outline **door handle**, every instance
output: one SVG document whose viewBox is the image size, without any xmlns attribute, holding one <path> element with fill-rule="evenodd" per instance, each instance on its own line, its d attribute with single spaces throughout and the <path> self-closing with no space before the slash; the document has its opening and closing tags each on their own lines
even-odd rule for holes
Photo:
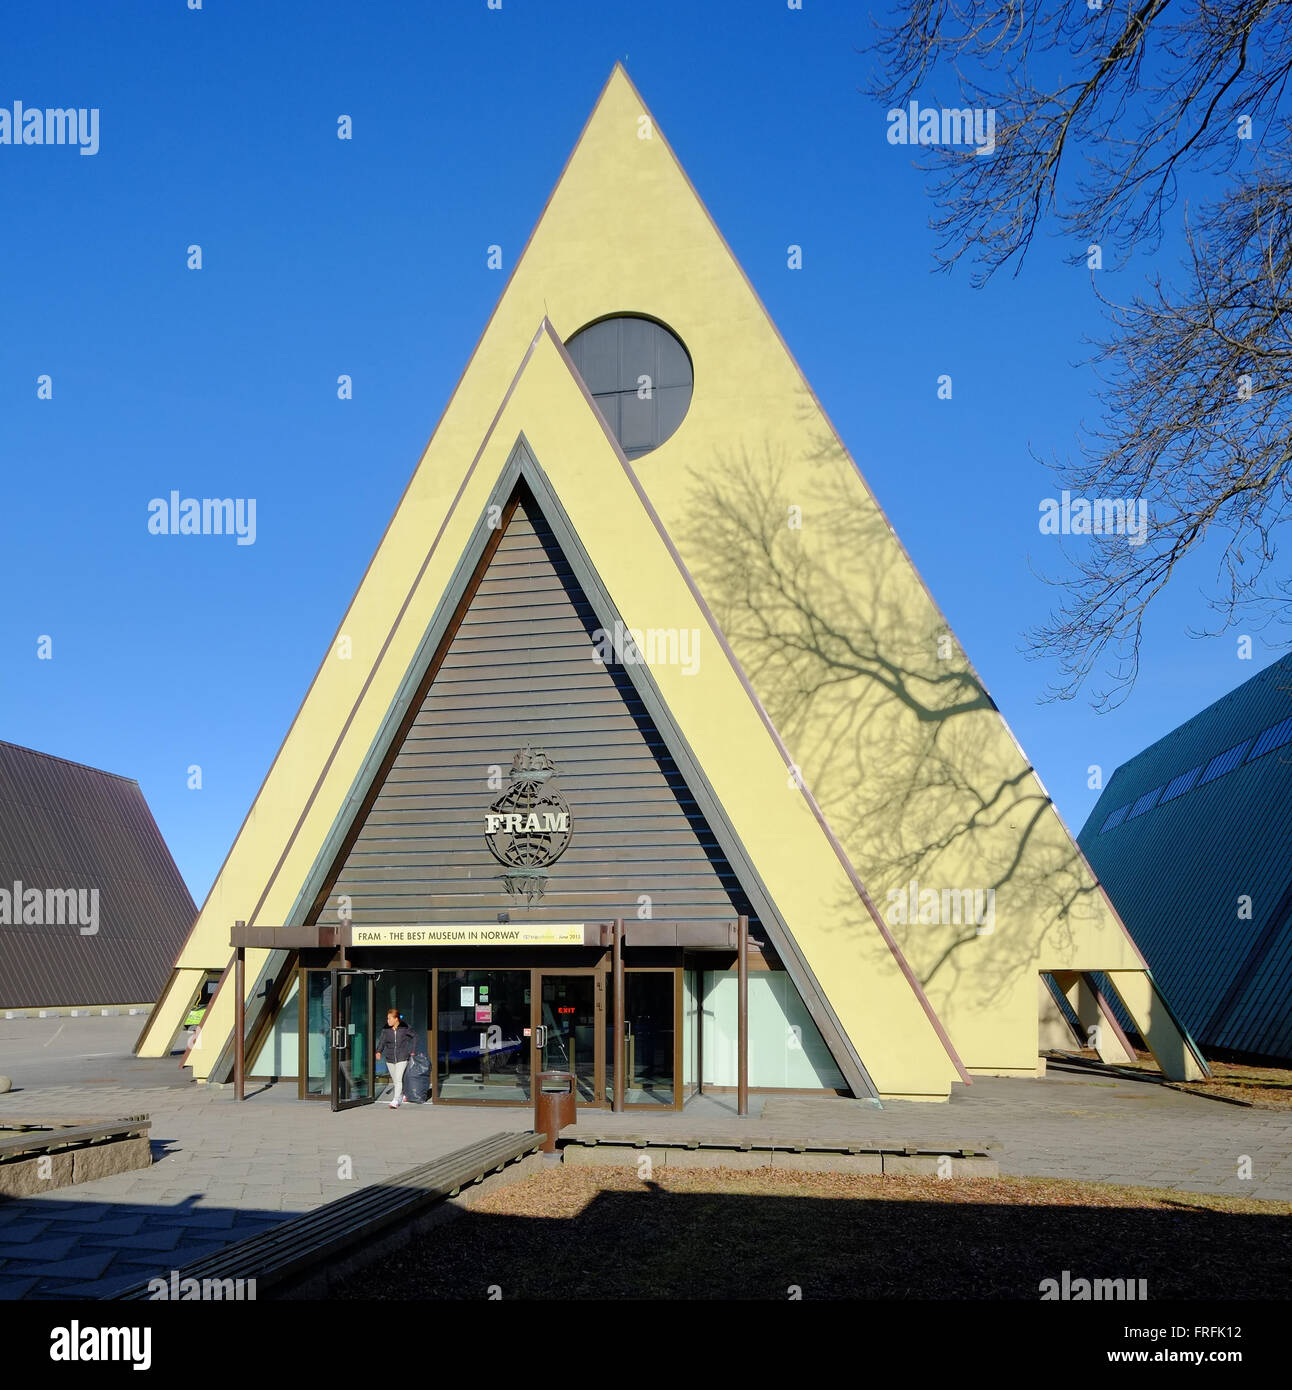
<svg viewBox="0 0 1292 1390">
<path fill-rule="evenodd" d="M 331 1029 L 332 1035 L 332 1046 L 334 1050 L 341 1051 L 346 1050 L 347 1044 L 347 1038 L 345 1029 L 343 1027 L 335 1026 Z"/>
<path fill-rule="evenodd" d="M 547 1026 L 539 1024 L 537 1030 L 536 1044 L 540 1049 L 546 1046 L 547 1038 Z"/>
</svg>

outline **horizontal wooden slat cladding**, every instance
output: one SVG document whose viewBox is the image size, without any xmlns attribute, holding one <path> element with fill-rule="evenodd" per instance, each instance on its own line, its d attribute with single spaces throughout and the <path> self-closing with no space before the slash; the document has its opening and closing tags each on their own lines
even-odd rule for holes
<svg viewBox="0 0 1292 1390">
<path fill-rule="evenodd" d="M 344 895 L 356 925 L 492 920 L 503 910 L 536 922 L 635 919 L 645 897 L 653 918 L 675 921 L 729 920 L 751 909 L 623 667 L 594 660 L 594 634 L 600 626 L 542 518 L 522 501 L 502 538 L 373 802 L 336 873 L 324 914 L 332 916 Z M 504 790 L 513 754 L 527 745 L 545 750 L 557 765 L 555 784 L 571 806 L 573 837 L 564 855 L 549 868 L 545 896 L 531 904 L 505 893 L 502 867 L 486 849 L 485 816 Z M 489 787 L 490 769 L 503 769 L 504 785 Z"/>
<path fill-rule="evenodd" d="M 671 873 L 661 873 L 657 865 L 651 866 L 651 887 L 641 886 L 638 892 L 647 893 L 653 888 L 671 895 L 706 900 L 712 892 L 722 899 L 726 894 L 707 871 L 707 863 L 693 863 Z M 615 865 L 616 873 L 606 874 L 594 866 L 563 868 L 561 882 L 563 890 L 572 895 L 605 894 L 621 891 L 623 884 L 636 876 Z M 391 892 L 391 878 L 388 870 L 370 865 L 364 871 L 352 870 L 355 875 L 350 881 L 356 898 L 363 896 L 370 898 L 427 897 L 425 889 L 416 889 L 401 882 L 399 892 Z M 434 883 L 435 897 L 462 894 L 474 895 L 494 882 L 494 874 L 480 875 L 462 872 L 455 876 L 438 876 Z"/>
<path fill-rule="evenodd" d="M 354 926 L 392 923 L 396 925 L 477 920 L 494 922 L 496 894 L 489 889 L 489 880 L 481 880 L 481 892 L 407 894 L 384 896 L 356 894 L 352 900 Z M 711 895 L 684 892 L 650 894 L 652 915 L 671 920 L 707 918 L 725 921 L 733 919 L 729 907 L 724 910 L 725 895 L 718 890 Z M 546 921 L 579 922 L 606 920 L 598 905 L 604 901 L 607 890 L 596 892 L 566 891 L 562 905 L 556 907 L 545 899 L 534 905 L 543 909 Z M 532 909 L 527 906 L 516 916 L 529 920 Z M 631 917 L 636 917 L 637 901 L 633 899 Z"/>
<path fill-rule="evenodd" d="M 427 741 L 433 743 L 461 738 L 494 739 L 496 725 L 507 724 L 512 716 L 492 710 L 442 708 L 434 719 L 418 720 L 410 731 L 409 741 Z M 605 732 L 626 733 L 633 729 L 634 721 L 630 713 L 619 707 L 588 704 L 580 716 L 580 723 L 587 736 Z M 554 745 L 564 738 L 571 737 L 565 712 L 546 717 L 530 716 L 530 725 Z M 652 746 L 663 747 L 663 740 L 650 740 Z M 459 735 L 459 726 L 467 726 Z"/>
<path fill-rule="evenodd" d="M 444 832 L 477 833 L 475 826 L 464 827 L 460 809 L 442 804 L 436 807 L 417 810 L 374 809 L 367 822 L 379 838 L 381 826 L 390 827 L 388 835 L 402 839 L 415 838 L 421 825 Z M 590 802 L 582 807 L 585 819 L 591 817 L 589 834 L 603 832 L 623 839 L 625 831 L 630 831 L 636 841 L 643 842 L 654 831 L 669 831 L 676 823 L 665 814 L 665 804 L 661 804 L 658 815 L 644 809 L 613 816 L 616 824 L 612 827 L 597 824 L 599 810 L 605 808 L 613 814 L 613 804 Z M 477 834 L 483 843 L 484 827 L 482 821 Z M 712 837 L 705 835 L 704 843 L 714 843 Z"/>
<path fill-rule="evenodd" d="M 416 868 L 425 862 L 425 846 L 433 844 L 437 855 L 465 856 L 478 846 L 479 837 L 423 837 L 416 840 L 400 841 L 401 845 L 412 845 L 417 847 L 406 849 L 376 849 L 368 851 L 352 860 L 352 870 L 361 877 L 375 869 L 399 868 Z M 626 865 L 655 863 L 663 842 L 653 841 L 649 846 L 627 845 L 607 834 L 600 839 L 598 847 L 602 849 L 614 849 L 619 859 Z M 708 864 L 709 858 L 702 845 L 673 840 L 666 845 L 674 864 L 683 867 L 693 864 Z M 561 858 L 561 863 L 577 868 L 579 861 L 571 851 Z"/>
</svg>

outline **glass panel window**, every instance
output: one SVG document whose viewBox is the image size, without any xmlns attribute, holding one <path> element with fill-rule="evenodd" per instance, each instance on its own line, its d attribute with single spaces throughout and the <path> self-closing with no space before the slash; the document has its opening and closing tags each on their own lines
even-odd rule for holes
<svg viewBox="0 0 1292 1390">
<path fill-rule="evenodd" d="M 1169 782 L 1161 798 L 1162 804 L 1170 801 L 1192 789 L 1196 783 L 1202 771 L 1202 765 L 1199 765 L 1177 776 Z"/>
<path fill-rule="evenodd" d="M 429 998 L 430 976 L 426 970 L 384 970 L 374 979 L 374 1024 L 378 1037 L 386 1025 L 387 1011 L 393 1008 L 403 1015 L 404 1021 L 412 1030 L 415 1036 L 415 1051 L 429 1056 L 428 1039 L 430 1020 Z M 384 1058 L 376 1063 L 376 1073 L 379 1084 L 389 1084 L 389 1073 Z"/>
<path fill-rule="evenodd" d="M 344 1048 L 338 1051 L 337 1088 L 334 1107 L 372 1100 L 375 1041 L 373 1032 L 371 980 L 368 976 L 347 971 L 338 973 L 337 991 L 339 996 L 334 1002 L 338 1027 L 343 1030 Z"/>
<path fill-rule="evenodd" d="M 299 973 L 282 1004 L 253 1064 L 248 1069 L 248 1075 L 258 1077 L 294 1077 L 299 1068 Z"/>
<path fill-rule="evenodd" d="M 331 1089 L 330 1074 L 332 1011 L 331 984 L 330 972 L 326 970 L 309 970 L 305 972 L 307 1041 L 306 1048 L 306 1095 L 328 1095 Z"/>
<path fill-rule="evenodd" d="M 749 974 L 749 1085 L 756 1088 L 832 1089 L 847 1090 L 847 1086 L 787 971 L 756 971 Z M 704 1032 L 702 1051 L 705 1085 L 736 1087 L 738 1079 L 738 978 L 734 969 L 726 972 L 706 972 L 702 1021 Z"/>
<path fill-rule="evenodd" d="M 1127 816 L 1127 820 L 1135 818 L 1145 813 L 1156 805 L 1159 797 L 1163 790 L 1163 786 L 1157 786 L 1136 800 Z"/>
<path fill-rule="evenodd" d="M 595 1068 L 596 1060 L 595 1015 L 596 1011 L 595 978 L 590 974 L 568 975 L 542 974 L 541 979 L 540 1022 L 540 1070 L 569 1072 L 574 1075 L 578 1100 L 590 1104 L 595 1102 Z"/>
<path fill-rule="evenodd" d="M 625 1043 L 626 1105 L 674 1105 L 675 971 L 625 970 L 625 1000 L 626 1034 Z"/>
<path fill-rule="evenodd" d="M 699 1040 L 699 1017 L 700 1003 L 697 992 L 700 977 L 695 970 L 684 970 L 683 975 L 683 1080 L 684 1094 L 689 1097 L 696 1089 L 698 1082 L 697 1056 Z"/>
<path fill-rule="evenodd" d="M 1292 741 L 1292 716 L 1277 724 L 1272 726 L 1259 735 L 1251 752 L 1248 756 L 1249 762 Z"/>
<path fill-rule="evenodd" d="M 530 1099 L 531 997 L 531 972 L 527 970 L 438 970 L 436 1062 L 440 1099 L 467 1099 L 522 1102 Z"/>
<path fill-rule="evenodd" d="M 1229 749 L 1212 759 L 1200 779 L 1199 787 L 1227 773 L 1237 767 L 1249 745 L 1250 739 Z"/>
<path fill-rule="evenodd" d="M 628 459 L 636 458 L 658 447 L 675 432 L 689 408 L 693 387 L 692 363 L 684 345 L 667 327 L 653 320 L 635 315 L 624 315 L 596 322 L 574 334 L 566 345 L 572 361 Z"/>
</svg>

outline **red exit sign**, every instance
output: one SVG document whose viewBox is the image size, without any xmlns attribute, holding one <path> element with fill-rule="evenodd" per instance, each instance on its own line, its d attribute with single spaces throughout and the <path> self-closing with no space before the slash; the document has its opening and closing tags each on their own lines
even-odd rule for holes
<svg viewBox="0 0 1292 1390">
<path fill-rule="evenodd" d="M 574 1014 L 576 1011 L 576 1006 L 558 1006 L 557 1013 L 564 1015 Z"/>
</svg>

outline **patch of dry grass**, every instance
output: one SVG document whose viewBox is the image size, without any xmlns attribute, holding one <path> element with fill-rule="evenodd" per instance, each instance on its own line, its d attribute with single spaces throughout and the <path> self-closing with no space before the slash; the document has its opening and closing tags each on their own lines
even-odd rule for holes
<svg viewBox="0 0 1292 1390">
<path fill-rule="evenodd" d="M 631 1167 L 564 1166 L 492 1192 L 481 1199 L 474 1210 L 507 1215 L 566 1218 L 576 1216 L 600 1193 L 610 1191 L 640 1192 L 652 1186 L 679 1193 L 755 1194 L 766 1197 L 808 1196 L 823 1199 L 981 1204 L 984 1200 L 1012 1206 L 1050 1206 L 1160 1210 L 1192 1209 L 1224 1213 L 1292 1216 L 1292 1203 L 1083 1181 L 1030 1177 L 940 1179 L 934 1176 L 875 1176 L 811 1172 L 769 1167 L 758 1169 L 664 1167 L 656 1168 L 650 1182 L 642 1182 Z"/>
<path fill-rule="evenodd" d="M 380 1273 L 355 1275 L 331 1295 L 340 1298 L 370 1297 L 376 1284 L 398 1287 L 406 1298 L 486 1298 L 493 1287 L 505 1298 L 786 1299 L 797 1288 L 804 1298 L 1037 1299 L 1042 1279 L 1062 1277 L 1147 1279 L 1149 1298 L 1247 1299 L 1281 1297 L 1288 1286 L 1291 1203 L 1039 1178 L 959 1179 L 876 1177 L 783 1170 L 689 1169 L 664 1165 L 643 1182 L 632 1167 L 565 1167 L 544 1172 L 486 1195 L 473 1209 L 382 1262 Z"/>
<path fill-rule="evenodd" d="M 1256 1108 L 1280 1110 L 1292 1109 L 1292 1069 L 1208 1060 L 1212 1075 L 1208 1081 L 1168 1082 L 1173 1088 L 1188 1092 L 1242 1101 Z M 1160 1071 L 1149 1053 L 1139 1052 L 1134 1062 L 1122 1064 L 1126 1070 L 1138 1070 L 1155 1073 Z"/>
</svg>

